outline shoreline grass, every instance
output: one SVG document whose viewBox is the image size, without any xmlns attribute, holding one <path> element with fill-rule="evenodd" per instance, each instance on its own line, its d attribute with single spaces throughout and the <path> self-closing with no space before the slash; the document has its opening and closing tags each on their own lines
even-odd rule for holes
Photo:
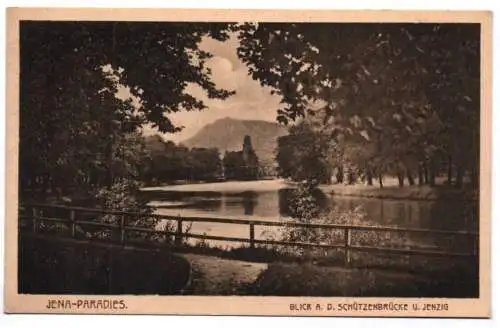
<svg viewBox="0 0 500 328">
<path fill-rule="evenodd" d="M 414 274 L 389 272 L 385 270 L 358 268 L 347 268 L 327 266 L 319 266 L 308 263 L 302 265 L 286 263 L 273 263 L 259 277 L 254 283 L 247 286 L 247 292 L 252 295 L 271 296 L 280 296 L 367 297 L 420 297 L 433 298 L 437 297 L 456 298 L 478 298 L 478 282 L 470 279 L 451 279 L 445 276 L 430 278 Z"/>
<path fill-rule="evenodd" d="M 478 197 L 477 193 L 472 192 L 441 185 L 432 187 L 428 186 L 406 186 L 402 187 L 394 186 L 389 186 L 382 188 L 377 186 L 355 185 L 326 185 L 319 188 L 324 192 L 333 196 L 369 198 L 400 200 L 427 201 L 450 201 L 454 200 L 477 201 Z"/>
</svg>

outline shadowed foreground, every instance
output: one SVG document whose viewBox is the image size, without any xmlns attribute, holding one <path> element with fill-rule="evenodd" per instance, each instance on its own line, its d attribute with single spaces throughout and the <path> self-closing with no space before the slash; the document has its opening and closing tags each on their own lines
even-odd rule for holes
<svg viewBox="0 0 500 328">
<path fill-rule="evenodd" d="M 320 265 L 307 262 L 297 263 L 283 262 L 259 263 L 225 259 L 215 256 L 195 254 L 184 254 L 192 266 L 192 278 L 191 283 L 187 289 L 185 294 L 200 295 L 250 295 L 273 296 L 308 296 L 341 297 L 423 297 L 474 298 L 478 297 L 478 279 L 472 276 L 445 271 L 432 274 L 422 274 L 407 272 L 400 270 L 388 270 L 373 268 L 364 268 L 356 267 L 348 268 L 336 265 Z"/>
<path fill-rule="evenodd" d="M 478 283 L 469 277 L 462 277 L 462 279 L 445 275 L 437 276 L 430 276 L 384 270 L 356 268 L 347 268 L 328 266 L 321 266 L 309 264 L 299 264 L 277 263 L 272 265 L 260 275 L 257 281 L 247 287 L 247 293 L 254 295 L 293 296 L 336 296 L 359 297 L 426 297 L 469 298 L 478 297 Z"/>
<path fill-rule="evenodd" d="M 205 254 L 193 254 L 186 249 L 181 253 L 173 254 L 168 251 L 160 251 L 153 249 L 125 248 L 117 246 L 76 241 L 71 242 L 43 237 L 26 236 L 20 238 L 19 251 L 19 292 L 34 294 L 88 294 L 117 295 L 121 294 L 144 295 L 251 295 L 276 296 L 415 297 L 475 298 L 479 296 L 478 274 L 473 263 L 468 264 L 469 270 L 463 270 L 458 266 L 443 270 L 424 270 L 420 267 L 395 270 L 364 266 L 350 267 L 314 261 L 293 261 L 279 258 L 263 263 L 256 258 L 246 261 Z"/>
<path fill-rule="evenodd" d="M 44 238 L 28 237 L 20 237 L 19 250 L 19 283 L 18 287 L 19 293 L 36 294 L 95 294 L 108 295 L 131 294 L 135 295 L 146 294 L 174 295 L 181 293 L 189 279 L 190 265 L 185 259 L 164 251 L 125 249 L 110 245 L 83 243 L 70 243 Z"/>
</svg>

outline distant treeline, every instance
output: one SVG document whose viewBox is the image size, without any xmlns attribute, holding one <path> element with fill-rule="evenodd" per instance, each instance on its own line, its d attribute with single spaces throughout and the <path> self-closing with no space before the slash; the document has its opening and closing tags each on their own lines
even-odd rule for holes
<svg viewBox="0 0 500 328">
<path fill-rule="evenodd" d="M 263 173 L 257 156 L 252 146 L 250 136 L 245 136 L 243 146 L 241 151 L 227 151 L 222 157 L 218 148 L 188 148 L 181 145 L 177 145 L 171 141 L 164 141 L 162 137 L 158 135 L 154 135 L 146 138 L 145 143 L 147 156 L 142 169 L 141 180 L 148 185 L 154 184 L 169 183 L 180 180 L 187 181 L 213 181 L 226 179 L 239 180 L 253 180 L 259 178 Z"/>
</svg>

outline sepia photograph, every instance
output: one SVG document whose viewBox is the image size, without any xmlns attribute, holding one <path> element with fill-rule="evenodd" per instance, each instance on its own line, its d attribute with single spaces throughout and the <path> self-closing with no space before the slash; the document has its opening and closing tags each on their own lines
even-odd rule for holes
<svg viewBox="0 0 500 328">
<path fill-rule="evenodd" d="M 9 11 L 14 39 L 10 83 L 17 89 L 7 113 L 11 140 L 10 193 L 6 253 L 9 289 L 19 301 L 10 303 L 14 312 L 128 311 L 136 297 L 145 296 L 179 302 L 201 296 L 208 308 L 216 299 L 220 309 L 232 299 L 252 300 L 253 314 L 264 312 L 255 302 L 281 299 L 283 314 L 369 315 L 459 315 L 446 300 L 479 302 L 487 307 L 470 307 L 479 316 L 488 315 L 489 253 L 489 192 L 488 131 L 484 130 L 490 95 L 485 92 L 485 48 L 484 44 L 491 17 L 485 12 L 440 19 L 375 19 L 375 12 L 367 20 L 316 19 L 271 19 L 249 13 L 190 16 L 188 11 L 145 20 L 117 15 L 70 17 L 80 14 L 76 9 L 55 19 L 50 11 L 26 10 Z M 157 305 L 144 312 L 181 313 L 180 304 L 175 310 Z M 239 308 L 230 313 L 247 314 L 247 308 Z M 28 306 L 32 296 L 40 306 Z M 428 299 L 432 302 L 419 304 L 417 299 Z"/>
</svg>

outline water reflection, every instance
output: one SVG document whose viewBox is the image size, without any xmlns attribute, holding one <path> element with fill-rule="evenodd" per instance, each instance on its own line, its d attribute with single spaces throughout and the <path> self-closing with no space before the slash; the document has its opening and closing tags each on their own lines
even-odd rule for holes
<svg viewBox="0 0 500 328">
<path fill-rule="evenodd" d="M 327 212 L 333 209 L 337 212 L 351 211 L 357 208 L 365 212 L 367 223 L 374 222 L 379 225 L 450 230 L 478 230 L 478 202 L 463 201 L 423 201 L 331 196 L 326 194 L 317 188 L 312 195 L 313 203 L 323 212 Z M 243 216 L 252 216 L 258 219 L 276 219 L 280 217 L 296 217 L 297 213 L 294 207 L 294 189 L 285 188 L 271 191 L 250 191 L 235 193 L 205 191 L 201 192 L 173 191 L 161 191 L 147 192 L 143 195 L 164 213 L 174 212 L 181 215 L 196 215 L 206 213 L 216 216 L 238 217 Z"/>
<path fill-rule="evenodd" d="M 306 195 L 299 194 L 296 189 L 288 188 L 278 190 L 279 215 L 283 217 L 290 217 L 295 218 L 299 216 L 296 206 L 294 206 L 299 198 Z M 312 190 L 311 195 L 308 195 L 312 201 L 312 205 L 322 212 L 328 211 L 331 207 L 331 202 L 328 197 L 324 192 L 317 188 Z"/>
<path fill-rule="evenodd" d="M 258 196 L 256 192 L 247 191 L 249 192 L 245 192 L 242 194 L 243 198 L 242 201 L 244 209 L 244 215 L 253 215 L 254 213 L 254 209 L 256 205 Z"/>
<path fill-rule="evenodd" d="M 348 197 L 328 197 L 322 191 L 317 189 L 311 190 L 301 188 L 294 190 L 280 192 L 280 210 L 288 210 L 287 214 L 302 221 L 325 224 L 342 224 L 368 226 L 393 226 L 411 228 L 422 228 L 432 230 L 476 230 L 477 220 L 474 220 L 475 207 L 473 203 L 410 201 L 375 199 Z M 421 233 L 387 231 L 379 232 L 358 230 L 351 232 L 351 242 L 359 246 L 393 247 L 397 248 L 418 246 L 437 250 L 446 250 L 466 253 L 473 249 L 474 239 L 467 236 L 451 236 L 436 235 L 429 232 Z M 338 231 L 330 230 L 319 233 L 313 228 L 295 228 L 298 230 L 286 236 L 298 236 L 296 241 L 318 242 L 326 241 L 330 243 L 338 242 Z M 299 204 L 298 208 L 294 208 L 294 204 Z"/>
</svg>

